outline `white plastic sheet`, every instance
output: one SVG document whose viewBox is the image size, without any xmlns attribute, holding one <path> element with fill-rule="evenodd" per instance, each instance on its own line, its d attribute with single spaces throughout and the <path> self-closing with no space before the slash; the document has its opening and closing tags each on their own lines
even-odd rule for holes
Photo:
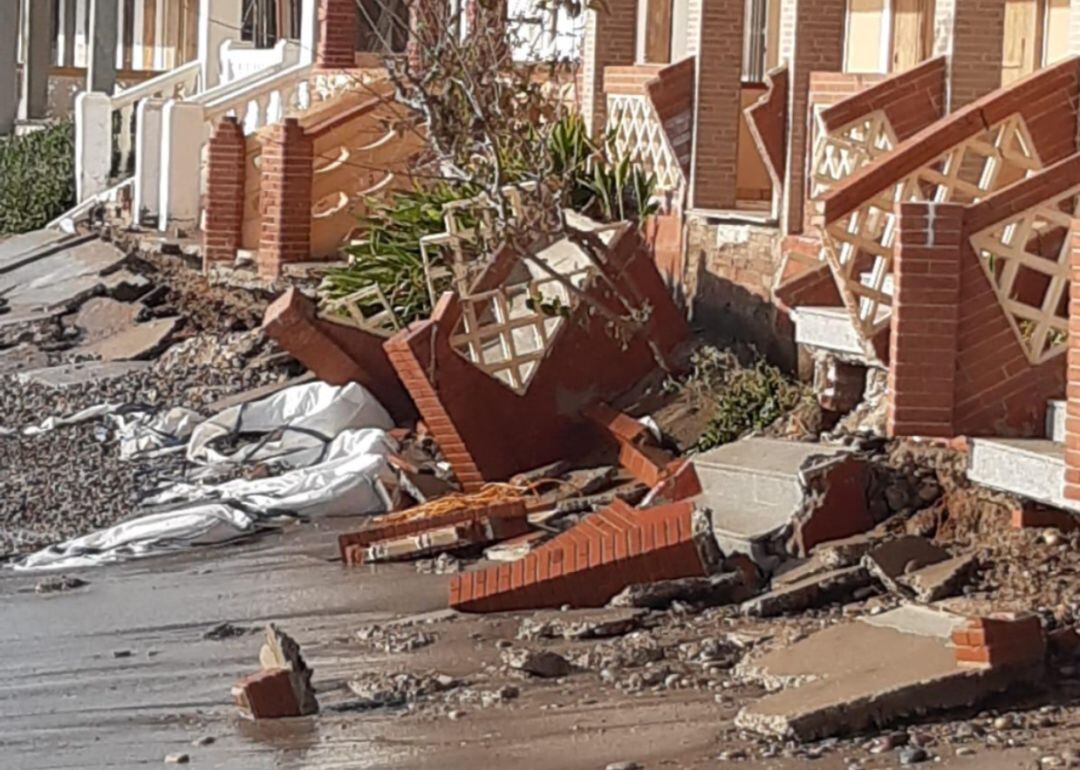
<svg viewBox="0 0 1080 770">
<path fill-rule="evenodd" d="M 121 436 L 121 451 L 130 456 L 165 450 L 182 435 L 190 434 L 188 457 L 207 466 L 271 460 L 286 470 L 279 475 L 255 479 L 238 479 L 218 484 L 178 483 L 142 503 L 148 511 L 136 518 L 40 551 L 15 563 L 16 569 L 29 570 L 77 568 L 154 555 L 193 546 L 227 542 L 296 516 L 379 513 L 391 507 L 387 486 L 396 476 L 386 457 L 397 447 L 386 431 L 393 423 L 381 405 L 362 387 L 353 383 L 339 388 L 316 382 L 292 387 L 260 401 L 232 408 L 194 427 L 195 412 L 171 410 L 155 416 L 142 414 L 113 419 Z M 229 455 L 210 446 L 215 440 L 242 434 L 249 438 Z"/>
</svg>

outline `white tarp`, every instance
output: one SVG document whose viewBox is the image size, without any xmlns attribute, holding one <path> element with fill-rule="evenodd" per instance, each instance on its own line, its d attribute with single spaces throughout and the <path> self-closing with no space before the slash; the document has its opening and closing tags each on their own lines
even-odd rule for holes
<svg viewBox="0 0 1080 770">
<path fill-rule="evenodd" d="M 386 431 L 393 423 L 372 395 L 356 383 L 338 387 L 317 382 L 298 385 L 256 402 L 229 409 L 193 427 L 193 412 L 171 410 L 153 418 L 143 414 L 125 421 L 109 416 L 118 425 L 122 450 L 130 456 L 167 449 L 182 435 L 190 434 L 188 454 L 204 465 L 272 460 L 288 470 L 276 476 L 254 479 L 238 479 L 218 484 L 177 483 L 144 502 L 145 515 L 40 551 L 15 562 L 15 569 L 68 569 L 148 556 L 194 546 L 227 542 L 281 522 L 284 517 L 385 512 L 391 505 L 387 486 L 396 476 L 386 457 L 397 447 Z M 218 438 L 236 438 L 239 434 L 248 439 L 229 455 L 216 451 L 209 445 Z"/>
</svg>

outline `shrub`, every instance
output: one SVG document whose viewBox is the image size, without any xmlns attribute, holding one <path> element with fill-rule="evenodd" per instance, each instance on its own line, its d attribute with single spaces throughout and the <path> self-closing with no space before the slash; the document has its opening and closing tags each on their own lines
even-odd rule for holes
<svg viewBox="0 0 1080 770">
<path fill-rule="evenodd" d="M 753 367 L 730 370 L 721 389 L 715 396 L 715 411 L 698 442 L 698 448 L 703 451 L 735 440 L 749 431 L 762 430 L 796 407 L 805 396 L 804 389 L 798 384 L 787 379 L 780 370 L 762 361 L 758 361 Z"/>
<path fill-rule="evenodd" d="M 17 137 L 0 138 L 0 234 L 12 234 L 25 232 L 42 227 L 75 204 L 74 128 L 71 122 L 57 124 Z"/>
</svg>

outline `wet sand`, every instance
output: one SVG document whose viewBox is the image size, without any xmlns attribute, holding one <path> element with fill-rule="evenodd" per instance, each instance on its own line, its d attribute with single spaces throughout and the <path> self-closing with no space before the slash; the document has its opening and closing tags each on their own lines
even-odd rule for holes
<svg viewBox="0 0 1080 770">
<path fill-rule="evenodd" d="M 345 569 L 336 559 L 336 532 L 356 527 L 356 521 L 339 520 L 299 527 L 246 544 L 79 572 L 91 584 L 69 592 L 40 596 L 33 591 L 41 575 L 0 574 L 0 768 L 15 770 L 74 768 L 141 768 L 161 766 L 167 754 L 187 753 L 191 766 L 231 770 L 363 768 L 407 770 L 602 770 L 609 762 L 637 761 L 647 768 L 711 768 L 737 766 L 716 756 L 735 745 L 721 735 L 730 725 L 738 704 L 719 705 L 707 689 L 629 694 L 600 686 L 594 674 L 522 683 L 520 698 L 494 708 L 467 707 L 458 721 L 438 709 L 339 711 L 350 697 L 344 682 L 367 671 L 436 671 L 491 684 L 499 683 L 497 640 L 513 638 L 519 619 L 512 616 L 473 617 L 440 624 L 438 642 L 406 654 L 381 653 L 356 641 L 354 632 L 364 625 L 446 608 L 446 576 L 418 574 L 411 563 L 375 569 Z M 206 631 L 221 622 L 256 627 L 273 620 L 298 640 L 313 670 L 324 713 L 312 718 L 255 723 L 239 718 L 228 694 L 233 682 L 256 669 L 260 633 L 216 641 L 202 638 Z M 938 767 L 1020 770 L 1039 758 L 1029 748 L 942 759 Z M 844 769 L 848 750 L 818 758 L 737 762 L 746 770 L 801 768 Z M 895 756 L 870 757 L 856 749 L 866 768 L 895 766 Z M 208 735 L 216 739 L 208 746 L 192 746 L 192 741 Z"/>
</svg>

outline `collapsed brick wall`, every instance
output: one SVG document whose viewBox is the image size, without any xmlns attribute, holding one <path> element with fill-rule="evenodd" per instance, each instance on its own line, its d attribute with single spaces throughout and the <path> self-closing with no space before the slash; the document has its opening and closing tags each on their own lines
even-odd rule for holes
<svg viewBox="0 0 1080 770">
<path fill-rule="evenodd" d="M 384 338 L 358 328 L 322 319 L 317 316 L 315 303 L 295 288 L 291 288 L 267 307 L 263 323 L 263 331 L 305 366 L 319 379 L 333 385 L 356 382 L 368 389 L 389 412 L 397 424 L 403 425 L 416 418 L 417 410 L 383 349 Z"/>
<path fill-rule="evenodd" d="M 386 351 L 424 419 L 466 489 L 474 489 L 489 480 L 499 480 L 596 446 L 597 431 L 584 417 L 585 408 L 598 400 L 611 401 L 657 369 L 656 353 L 674 364 L 675 354 L 689 331 L 650 257 L 649 250 L 637 230 L 628 229 L 610 246 L 605 271 L 616 288 L 636 305 L 646 301 L 652 310 L 644 329 L 623 344 L 613 336 L 603 315 L 581 302 L 563 323 L 521 396 L 455 351 L 449 343 L 463 311 L 457 295 L 449 293 L 442 296 L 431 318 L 398 333 L 385 344 Z M 476 284 L 480 289 L 509 270 L 516 261 L 511 253 L 503 251 Z M 599 283 L 588 291 L 596 302 L 621 313 L 615 296 Z"/>
<path fill-rule="evenodd" d="M 692 56 L 663 68 L 645 86 L 646 92 L 655 109 L 685 177 L 689 179 L 692 154 L 694 96 L 695 90 L 695 61 Z"/>
<path fill-rule="evenodd" d="M 754 344 L 767 358 L 786 368 L 796 365 L 792 325 L 773 303 L 771 290 L 779 269 L 779 245 L 781 234 L 779 228 L 760 225 L 714 224 L 701 217 L 689 216 L 687 222 L 686 292 L 692 303 L 692 321 L 713 341 L 722 342 L 738 339 Z"/>
<path fill-rule="evenodd" d="M 762 97 L 744 111 L 749 129 L 759 153 L 769 173 L 774 189 L 774 198 L 782 187 L 787 144 L 787 110 L 789 91 L 789 68 L 785 66 L 769 72 L 766 77 L 768 89 Z"/>
</svg>

